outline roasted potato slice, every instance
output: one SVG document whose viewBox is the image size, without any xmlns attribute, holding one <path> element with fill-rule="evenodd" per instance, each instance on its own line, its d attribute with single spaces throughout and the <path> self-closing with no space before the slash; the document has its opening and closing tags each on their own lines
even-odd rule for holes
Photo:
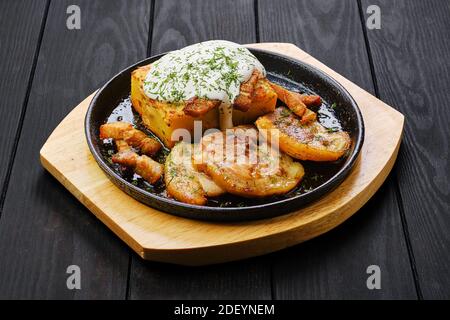
<svg viewBox="0 0 450 320">
<path fill-rule="evenodd" d="M 286 193 L 295 187 L 300 181 L 304 175 L 304 170 L 301 164 L 293 161 L 291 157 L 272 148 L 268 144 L 258 140 L 258 130 L 253 126 L 247 125 L 235 127 L 224 132 L 217 132 L 204 136 L 198 146 L 199 150 L 194 153 L 194 165 L 200 170 L 206 173 L 221 187 L 230 193 L 246 197 L 262 197 Z"/>
<path fill-rule="evenodd" d="M 172 140 L 174 132 L 178 129 L 187 129 L 193 137 L 194 135 L 194 120 L 202 121 L 202 126 L 203 130 L 214 128 L 219 128 L 219 111 L 220 101 L 195 98 L 189 100 L 182 103 L 170 103 L 151 99 L 146 96 L 143 87 L 146 76 L 150 69 L 150 65 L 146 65 L 138 68 L 132 72 L 131 83 L 131 99 L 133 107 L 140 115 L 144 124 L 157 136 L 158 136 L 167 147 L 172 148 L 176 141 Z M 254 82 L 255 76 L 242 86 L 242 97 L 238 97 L 237 104 L 233 111 L 233 123 L 236 125 L 253 123 L 258 117 L 274 110 L 276 105 L 277 95 L 265 78 L 257 78 L 256 84 Z M 251 101 L 248 105 L 248 97 L 251 97 Z M 238 109 L 246 110 L 245 112 Z"/>
<path fill-rule="evenodd" d="M 226 192 L 220 187 L 209 177 L 205 173 L 197 171 L 194 167 L 192 161 L 192 155 L 193 145 L 184 142 L 180 142 L 173 148 L 166 160 L 165 167 L 165 181 L 167 192 L 169 195 L 178 200 L 189 204 L 204 205 L 207 201 L 207 197 L 215 197 Z"/>
<path fill-rule="evenodd" d="M 323 126 L 317 121 L 313 121 L 306 124 L 302 124 L 300 119 L 288 109 L 284 107 L 277 107 L 274 112 L 263 116 L 257 119 L 256 124 L 263 134 L 274 129 L 279 131 L 279 146 L 280 150 L 297 159 L 303 160 L 322 161 L 335 161 L 345 154 L 351 145 L 351 141 L 347 132 L 342 131 L 332 132 Z"/>
</svg>

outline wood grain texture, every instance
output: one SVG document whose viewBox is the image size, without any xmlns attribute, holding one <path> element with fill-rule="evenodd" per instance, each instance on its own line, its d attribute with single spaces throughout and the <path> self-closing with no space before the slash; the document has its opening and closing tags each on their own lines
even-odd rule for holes
<svg viewBox="0 0 450 320">
<path fill-rule="evenodd" d="M 252 0 L 241 0 L 207 1 L 199 0 L 187 1 L 165 0 L 157 0 L 155 6 L 155 17 L 153 30 L 152 47 L 151 55 L 181 48 L 190 44 L 208 40 L 217 39 L 229 40 L 239 43 L 248 43 L 255 42 L 256 38 L 254 9 Z"/>
<path fill-rule="evenodd" d="M 87 146 L 84 133 L 84 117 L 93 95 L 88 97 L 69 114 L 53 132 L 41 150 L 41 161 L 45 168 L 54 176 L 101 220 L 141 256 L 145 259 L 189 265 L 209 264 L 235 260 L 275 251 L 315 237 L 332 229 L 347 219 L 361 207 L 371 197 L 384 181 L 392 168 L 400 143 L 404 119 L 401 114 L 330 69 L 292 44 L 266 43 L 251 46 L 285 54 L 306 62 L 319 68 L 340 82 L 352 95 L 360 107 L 365 123 L 365 141 L 356 165 L 344 182 L 336 189 L 319 200 L 293 213 L 270 219 L 253 221 L 230 223 L 216 223 L 186 219 L 160 212 L 133 199 L 116 187 L 99 168 Z"/>
<path fill-rule="evenodd" d="M 449 22 L 450 6 L 449 1 L 362 1 L 363 11 L 370 4 L 377 4 L 381 10 L 381 30 L 367 30 L 380 96 L 406 115 L 405 137 L 398 166 L 398 183 L 406 221 L 420 286 L 424 299 L 450 299 L 449 251 L 450 245 L 450 186 L 449 182 L 450 176 L 450 116 L 448 109 L 450 98 L 449 84 L 450 80 L 450 26 Z"/>
<path fill-rule="evenodd" d="M 73 1 L 62 1 L 52 1 L 49 12 L 22 132 L 0 223 L 0 298 L 52 298 L 77 299 L 100 298 L 125 298 L 129 250 L 123 245 L 45 171 L 37 165 L 39 149 L 50 132 L 75 104 L 125 66 L 145 57 L 147 42 L 150 1 L 76 1 L 81 9 L 81 30 L 67 30 L 66 25 L 66 9 Z M 66 286 L 66 268 L 73 263 L 81 268 L 81 290 L 68 290 Z"/>
<path fill-rule="evenodd" d="M 275 298 L 284 299 L 318 299 L 365 298 L 369 299 L 394 298 L 415 298 L 414 284 L 403 234 L 397 200 L 390 194 L 396 190 L 391 179 L 377 197 L 359 211 L 356 217 L 334 232 L 305 245 L 296 247 L 279 254 L 275 260 L 273 273 Z M 332 68 L 369 92 L 374 92 L 369 63 L 356 1 L 276 1 L 263 0 L 259 2 L 260 41 L 283 40 L 297 44 Z M 381 290 L 368 290 L 366 286 L 366 268 L 373 264 L 379 265 L 382 271 L 384 281 Z"/>
<path fill-rule="evenodd" d="M 23 107 L 27 96 L 27 91 L 29 84 L 29 80 L 32 75 L 32 71 L 35 54 L 38 47 L 39 36 L 44 17 L 46 6 L 46 1 L 39 1 L 27 0 L 25 1 L 0 1 L 0 8 L 1 15 L 0 24 L 0 93 L 1 97 L 0 118 L 0 144 L 2 147 L 0 154 L 0 216 L 3 203 L 3 196 L 7 186 L 4 185 L 9 169 L 9 164 L 12 154 Z"/>
<path fill-rule="evenodd" d="M 271 299 L 270 259 L 266 256 L 241 261 L 211 266 L 190 267 L 146 261 L 139 258 L 133 259 L 130 288 L 130 299 L 200 299 L 204 300 L 219 299 L 239 300 L 244 299 Z"/>
<path fill-rule="evenodd" d="M 278 1 L 264 0 L 259 0 L 259 29 L 261 42 L 286 42 L 295 44 L 303 50 L 317 58 L 333 68 L 337 72 L 357 84 L 368 92 L 373 93 L 373 88 L 360 20 L 356 1 L 350 0 L 320 0 L 316 1 L 300 0 L 282 0 Z"/>
<path fill-rule="evenodd" d="M 189 268 L 144 261 L 134 254 L 131 267 L 129 295 L 130 299 L 206 299 L 222 298 L 231 299 L 271 299 L 270 261 L 265 257 L 219 266 L 195 268 Z M 200 0 L 186 1 L 165 0 L 156 1 L 151 55 L 171 50 L 178 49 L 190 44 L 213 39 L 223 39 L 241 43 L 255 42 L 255 22 L 253 0 L 225 1 L 204 1 Z"/>
</svg>

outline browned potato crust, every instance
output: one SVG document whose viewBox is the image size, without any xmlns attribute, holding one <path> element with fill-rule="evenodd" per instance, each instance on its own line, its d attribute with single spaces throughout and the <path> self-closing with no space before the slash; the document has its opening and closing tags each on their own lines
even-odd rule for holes
<svg viewBox="0 0 450 320">
<path fill-rule="evenodd" d="M 168 195 L 180 201 L 191 204 L 204 205 L 207 201 L 207 197 L 215 197 L 226 192 L 216 184 L 210 177 L 203 173 L 196 170 L 193 165 L 192 160 L 192 151 L 193 147 L 191 144 L 180 142 L 173 148 L 166 160 L 165 169 L 165 182 Z"/>
<path fill-rule="evenodd" d="M 132 72 L 131 85 L 131 99 L 133 107 L 141 116 L 143 123 L 155 134 L 160 138 L 167 147 L 171 148 L 175 145 L 176 141 L 172 140 L 172 136 L 176 130 L 182 128 L 188 130 L 193 135 L 195 119 L 201 121 L 203 130 L 219 127 L 219 103 L 215 100 L 204 100 L 196 98 L 178 103 L 170 103 L 151 99 L 147 97 L 144 91 L 143 86 L 146 76 L 151 66 L 147 65 L 138 68 Z M 254 85 L 252 81 L 243 85 L 241 89 L 244 94 L 240 99 L 238 95 L 238 105 L 233 111 L 233 121 L 234 125 L 253 123 L 258 117 L 274 110 L 276 104 L 277 96 L 265 78 L 258 78 Z M 252 97 L 249 105 L 246 97 Z"/>
<path fill-rule="evenodd" d="M 217 184 L 230 193 L 245 197 L 262 197 L 286 193 L 294 188 L 300 181 L 305 173 L 301 164 L 294 161 L 287 155 L 274 150 L 266 144 L 258 144 L 256 139 L 258 132 L 254 126 L 238 126 L 226 132 L 216 132 L 203 137 L 199 146 L 200 150 L 194 154 L 194 165 L 209 175 Z M 228 141 L 226 146 L 224 141 Z"/>
<path fill-rule="evenodd" d="M 279 146 L 280 150 L 297 159 L 303 160 L 322 161 L 334 161 L 343 156 L 350 147 L 351 141 L 347 132 L 340 131 L 336 132 L 331 132 L 324 127 L 317 121 L 310 122 L 306 124 L 302 124 L 300 119 L 288 109 L 284 107 L 278 107 L 274 112 L 261 117 L 256 121 L 256 125 L 263 133 L 267 130 L 279 130 Z"/>
</svg>

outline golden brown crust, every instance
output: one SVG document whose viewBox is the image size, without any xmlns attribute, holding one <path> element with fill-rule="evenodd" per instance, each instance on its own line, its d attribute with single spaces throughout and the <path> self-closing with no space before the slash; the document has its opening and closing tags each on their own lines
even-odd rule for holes
<svg viewBox="0 0 450 320">
<path fill-rule="evenodd" d="M 260 129 L 263 134 L 268 130 L 278 130 L 279 134 L 279 146 L 280 150 L 293 157 L 300 160 L 323 161 L 335 161 L 345 154 L 350 147 L 351 141 L 347 132 L 340 131 L 334 132 L 330 132 L 317 121 L 313 121 L 303 125 L 300 119 L 285 107 L 278 107 L 274 112 L 261 117 L 256 122 L 256 126 Z"/>
<path fill-rule="evenodd" d="M 136 165 L 137 158 L 139 155 L 134 152 L 130 150 L 126 151 L 120 152 L 118 152 L 112 156 L 112 162 L 117 163 L 130 168 L 134 168 Z"/>
<path fill-rule="evenodd" d="M 280 153 L 266 144 L 258 143 L 257 138 L 258 132 L 254 126 L 238 126 L 226 132 L 216 132 L 203 137 L 200 143 L 201 151 L 194 154 L 194 165 L 206 173 L 221 187 L 229 193 L 245 197 L 262 197 L 286 193 L 294 188 L 300 181 L 305 173 L 301 164 L 292 160 L 288 155 Z M 228 143 L 235 146 L 230 148 Z"/>
<path fill-rule="evenodd" d="M 279 99 L 289 107 L 294 113 L 300 117 L 302 117 L 305 112 L 307 109 L 306 105 L 303 102 L 299 93 L 289 91 L 281 86 L 277 85 L 278 84 L 271 83 L 271 85 L 274 90 L 277 94 Z"/>
<path fill-rule="evenodd" d="M 193 145 L 183 142 L 179 142 L 172 150 L 166 160 L 165 169 L 165 182 L 168 195 L 179 201 L 186 203 L 198 205 L 205 205 L 208 197 L 218 196 L 226 192 L 212 181 L 210 177 L 203 173 L 196 170 L 193 165 L 192 160 Z"/>
<path fill-rule="evenodd" d="M 137 158 L 135 169 L 135 172 L 142 177 L 151 184 L 155 183 L 160 179 L 163 174 L 164 166 L 145 155 L 142 155 Z"/>
<path fill-rule="evenodd" d="M 253 94 L 255 90 L 255 86 L 258 81 L 263 78 L 262 74 L 258 70 L 254 70 L 250 78 L 245 82 L 241 84 L 240 89 L 240 94 L 236 98 L 233 104 L 234 108 L 243 112 L 246 112 L 251 107 L 253 99 Z M 190 99 L 185 101 L 185 105 L 184 109 L 185 114 L 189 115 L 193 117 L 199 117 L 205 114 L 211 110 L 217 107 L 221 104 L 221 101 L 217 100 L 201 99 L 203 98 L 194 97 Z"/>
<path fill-rule="evenodd" d="M 303 95 L 299 93 L 288 90 L 283 87 L 276 84 L 270 82 L 271 86 L 277 94 L 279 99 L 294 113 L 301 118 L 301 123 L 304 124 L 317 120 L 317 114 L 306 107 L 312 106 L 319 106 L 321 103 L 321 99 L 319 96 L 315 96 Z"/>
<path fill-rule="evenodd" d="M 313 107 L 317 107 L 321 105 L 322 103 L 320 96 L 316 95 L 306 95 L 302 94 L 300 97 L 300 98 L 302 101 L 308 108 Z"/>
<path fill-rule="evenodd" d="M 117 140 L 115 141 L 117 150 L 120 154 L 120 152 L 132 151 L 132 149 L 130 145 L 123 140 Z"/>
<path fill-rule="evenodd" d="M 99 130 L 100 132 L 99 137 L 100 135 L 100 139 L 106 139 L 111 138 L 116 140 L 117 139 L 123 139 L 124 133 L 129 130 L 130 130 L 134 129 L 131 123 L 123 122 L 117 122 L 113 124 L 109 123 L 102 125 L 101 125 Z"/>
<path fill-rule="evenodd" d="M 158 152 L 161 148 L 161 144 L 154 139 L 149 137 L 143 132 L 139 130 L 134 128 L 130 123 L 122 122 L 106 123 L 100 127 L 100 138 L 103 139 L 111 138 L 115 140 L 122 140 L 131 146 L 140 149 L 142 153 L 147 155 L 152 156 Z"/>
<path fill-rule="evenodd" d="M 245 82 L 241 84 L 240 89 L 240 94 L 236 98 L 233 104 L 234 108 L 243 112 L 248 111 L 252 103 L 256 84 L 258 80 L 263 78 L 262 74 L 257 70 L 255 69 L 252 74 L 250 78 Z"/>
<path fill-rule="evenodd" d="M 121 151 L 113 155 L 112 160 L 114 163 L 118 163 L 122 165 L 134 169 L 135 173 L 139 175 L 151 184 L 153 184 L 158 181 L 161 177 L 163 173 L 164 166 L 145 155 L 140 156 L 133 151 L 129 149 L 128 150 L 121 146 Z"/>
<path fill-rule="evenodd" d="M 190 99 L 185 102 L 184 113 L 193 117 L 199 117 L 205 114 L 211 110 L 219 106 L 222 103 L 218 100 L 215 100 L 203 99 L 196 97 Z"/>
<path fill-rule="evenodd" d="M 300 124 L 306 124 L 313 121 L 317 120 L 317 114 L 314 112 L 308 109 L 306 109 L 305 112 L 301 118 L 300 122 L 302 123 Z"/>
<path fill-rule="evenodd" d="M 103 124 L 100 128 L 100 139 L 108 139 L 110 138 L 115 140 L 116 146 L 118 152 L 112 156 L 112 161 L 133 169 L 140 176 L 147 181 L 152 184 L 159 180 L 163 173 L 163 166 L 144 154 L 153 155 L 160 149 L 161 145 L 155 140 L 149 137 L 141 131 L 134 128 L 131 123 L 121 122 Z M 144 155 L 138 155 L 131 147 L 139 148 Z"/>
<path fill-rule="evenodd" d="M 184 112 L 185 102 L 172 103 L 150 99 L 145 93 L 143 86 L 145 79 L 149 69 L 149 65 L 138 68 L 132 72 L 131 87 L 131 100 L 134 108 L 140 115 L 145 126 L 161 139 L 165 146 L 172 148 L 177 140 L 173 138 L 177 129 L 184 129 L 189 131 L 192 136 L 194 135 L 194 122 L 198 120 L 202 121 L 202 126 L 204 130 L 219 127 L 219 108 L 214 108 L 205 114 L 198 117 L 189 116 Z M 276 94 L 270 86 L 265 78 L 258 80 L 255 86 L 252 103 L 248 111 L 244 112 L 237 110 L 233 110 L 233 124 L 243 124 L 254 123 L 258 116 L 271 112 L 275 109 L 276 101 Z"/>
</svg>

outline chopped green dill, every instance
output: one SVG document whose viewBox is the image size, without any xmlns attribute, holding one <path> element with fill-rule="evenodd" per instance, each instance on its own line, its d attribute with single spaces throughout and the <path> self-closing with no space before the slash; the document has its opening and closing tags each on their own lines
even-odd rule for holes
<svg viewBox="0 0 450 320">
<path fill-rule="evenodd" d="M 291 110 L 287 108 L 283 108 L 283 109 L 280 113 L 281 116 L 283 117 L 287 117 L 291 115 L 292 113 L 292 111 Z"/>
<path fill-rule="evenodd" d="M 209 46 L 204 42 L 199 44 L 169 53 L 153 64 L 144 82 L 144 91 L 152 98 L 164 101 L 177 102 L 191 98 L 195 96 L 209 98 L 218 94 L 232 102 L 239 93 L 239 86 L 246 76 L 256 68 L 263 68 L 257 60 L 246 48 L 231 45 L 225 45 L 225 42 L 216 42 Z"/>
<path fill-rule="evenodd" d="M 339 131 L 339 128 L 333 127 L 329 127 L 331 128 L 326 128 L 329 133 L 331 133 Z"/>
<path fill-rule="evenodd" d="M 319 142 L 323 140 L 324 139 L 323 136 L 322 136 L 318 134 L 319 135 L 315 135 L 314 138 L 315 141 L 319 141 Z"/>
<path fill-rule="evenodd" d="M 169 175 L 173 177 L 179 176 L 178 175 L 178 171 L 176 167 L 172 166 L 173 167 L 170 167 L 169 171 Z M 170 163 L 167 165 L 170 166 L 172 164 L 173 166 L 173 163 Z"/>
</svg>

